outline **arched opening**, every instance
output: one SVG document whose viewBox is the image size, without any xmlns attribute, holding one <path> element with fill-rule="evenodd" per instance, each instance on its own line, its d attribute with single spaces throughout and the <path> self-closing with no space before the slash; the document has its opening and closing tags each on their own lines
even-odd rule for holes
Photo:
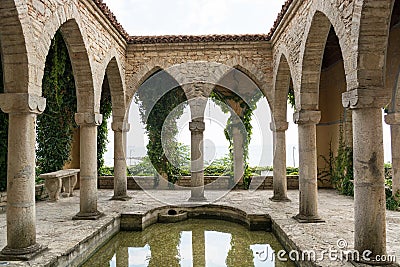
<svg viewBox="0 0 400 267">
<path fill-rule="evenodd" d="M 239 66 L 230 70 L 218 82 L 211 95 L 211 96 L 228 116 L 227 124 L 225 130 L 225 135 L 229 143 L 230 156 L 231 160 L 230 175 L 233 178 L 231 182 L 234 185 L 238 184 L 240 188 L 246 188 L 256 189 L 265 181 L 262 179 L 251 179 L 255 176 L 260 176 L 262 171 L 268 171 L 272 164 L 272 139 L 268 130 L 271 116 L 270 113 L 269 102 L 264 98 L 259 86 Z"/>
<path fill-rule="evenodd" d="M 113 159 L 113 146 L 110 147 L 110 152 L 107 148 L 108 145 L 113 138 L 113 133 L 111 130 L 110 118 L 111 118 L 113 114 L 113 110 L 112 99 L 108 75 L 106 74 L 103 81 L 100 102 L 100 114 L 102 114 L 103 118 L 101 125 L 99 125 L 97 133 L 97 167 L 99 176 L 113 174 L 112 168 L 108 168 L 114 165 L 111 159 Z M 110 160 L 110 156 L 106 157 L 105 156 L 108 151 L 110 153 L 107 155 L 112 155 Z M 113 144 L 113 142 L 110 143 Z"/>
<path fill-rule="evenodd" d="M 137 175 L 139 171 L 143 166 L 147 170 L 140 170 L 148 174 L 152 173 L 154 177 L 154 187 L 165 188 L 177 182 L 181 175 L 180 170 L 180 162 L 183 160 L 179 152 L 180 146 L 176 139 L 178 131 L 177 121 L 183 114 L 186 104 L 186 97 L 185 93 L 174 78 L 164 70 L 157 70 L 145 80 L 136 93 L 134 97 L 136 103 L 139 109 L 140 118 L 146 130 L 148 137 L 148 144 L 138 144 L 136 137 L 132 140 L 131 134 L 127 141 L 128 145 L 130 151 L 141 150 L 146 150 L 146 156 L 144 156 L 140 163 L 130 167 L 130 175 Z M 136 125 L 134 121 L 132 124 Z"/>
<path fill-rule="evenodd" d="M 400 183 L 400 164 L 398 136 L 400 131 L 400 122 L 397 118 L 398 114 L 400 111 L 400 96 L 399 92 L 400 86 L 399 80 L 400 70 L 400 50 L 399 46 L 400 38 L 400 1 L 396 0 L 394 3 L 392 12 L 386 58 L 386 91 L 391 93 L 391 101 L 385 110 L 386 115 L 385 118 L 386 124 L 383 124 L 383 137 L 385 157 L 385 176 L 388 187 L 386 190 L 387 206 L 390 209 L 397 209 L 399 205 Z"/>
<path fill-rule="evenodd" d="M 323 188 L 326 187 L 331 187 L 342 183 L 346 184 L 346 188 L 340 188 L 344 194 L 352 194 L 352 185 L 349 177 L 344 181 L 335 181 L 340 178 L 333 175 L 332 170 L 342 167 L 348 167 L 351 172 L 352 164 L 348 166 L 339 166 L 340 163 L 334 159 L 348 156 L 347 159 L 352 161 L 352 155 L 351 151 L 352 143 L 352 122 L 351 111 L 344 108 L 342 104 L 342 94 L 347 90 L 343 58 L 338 38 L 332 25 L 329 32 L 326 42 L 322 62 L 319 83 L 318 105 L 321 112 L 321 119 L 317 127 L 317 144 L 318 166 L 318 186 Z"/>
<path fill-rule="evenodd" d="M 47 101 L 47 106 L 43 114 L 39 115 L 37 119 L 37 165 L 39 174 L 56 171 L 64 168 L 73 158 L 76 162 L 76 154 L 71 155 L 74 132 L 76 132 L 77 126 L 75 122 L 75 114 L 77 110 L 77 101 L 74 76 L 71 62 L 66 44 L 60 31 L 58 31 L 53 38 L 49 52 L 47 56 L 42 83 L 42 93 Z"/>
</svg>

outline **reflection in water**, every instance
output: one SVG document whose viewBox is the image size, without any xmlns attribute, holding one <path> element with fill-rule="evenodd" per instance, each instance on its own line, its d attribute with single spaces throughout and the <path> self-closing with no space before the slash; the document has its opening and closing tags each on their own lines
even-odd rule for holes
<svg viewBox="0 0 400 267">
<path fill-rule="evenodd" d="M 180 240 L 178 248 L 178 253 L 177 258 L 179 258 L 179 263 L 181 267 L 192 267 L 193 265 L 193 256 L 192 258 L 193 253 L 191 243 L 192 245 L 192 232 L 190 231 L 182 231 L 180 235 Z"/>
<path fill-rule="evenodd" d="M 86 267 L 99 266 L 122 267 L 172 266 L 191 267 L 205 266 L 209 267 L 240 266 L 271 267 L 296 266 L 288 261 L 284 263 L 276 261 L 273 256 L 273 252 L 283 249 L 272 233 L 260 231 L 252 232 L 240 225 L 223 221 L 209 220 L 189 220 L 184 222 L 173 224 L 156 224 L 149 227 L 144 232 L 122 232 L 117 235 L 94 255 L 91 259 L 82 266 Z"/>
</svg>

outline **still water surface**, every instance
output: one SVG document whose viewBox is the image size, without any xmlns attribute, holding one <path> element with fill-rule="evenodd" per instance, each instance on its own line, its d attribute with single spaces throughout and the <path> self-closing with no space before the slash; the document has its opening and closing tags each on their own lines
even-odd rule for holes
<svg viewBox="0 0 400 267">
<path fill-rule="evenodd" d="M 155 224 L 140 232 L 122 232 L 118 234 L 96 253 L 83 267 L 99 267 L 103 266 L 118 267 L 145 267 L 150 266 L 159 267 L 170 266 L 193 267 L 203 266 L 212 267 L 221 267 L 225 266 L 236 267 L 252 266 L 259 267 L 276 267 L 295 266 L 292 262 L 280 262 L 274 259 L 273 252 L 284 249 L 272 233 L 261 231 L 249 231 L 243 226 L 230 222 L 214 220 L 192 220 L 172 224 Z"/>
</svg>

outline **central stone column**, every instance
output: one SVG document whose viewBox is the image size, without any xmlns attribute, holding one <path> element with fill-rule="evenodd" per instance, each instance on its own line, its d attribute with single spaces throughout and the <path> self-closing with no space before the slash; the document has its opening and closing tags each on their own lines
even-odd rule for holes
<svg viewBox="0 0 400 267">
<path fill-rule="evenodd" d="M 274 147 L 273 156 L 273 186 L 274 194 L 270 201 L 279 202 L 290 202 L 290 200 L 287 196 L 287 187 L 286 164 L 286 138 L 285 134 L 288 127 L 288 122 L 273 122 L 269 125 L 273 133 L 273 149 Z"/>
<path fill-rule="evenodd" d="M 36 119 L 37 115 L 43 112 L 46 106 L 46 100 L 39 96 L 30 94 L 18 93 L 0 95 L 0 107 L 4 112 L 9 114 L 8 145 L 8 150 L 7 205 L 7 246 L 0 252 L 0 259 L 5 260 L 29 260 L 41 252 L 44 248 L 36 242 L 36 221 L 35 198 L 35 164 L 36 156 L 35 152 L 36 136 Z"/>
<path fill-rule="evenodd" d="M 243 178 L 244 174 L 244 138 L 240 128 L 244 128 L 242 122 L 236 115 L 237 119 L 233 119 L 232 130 L 233 147 L 234 171 L 234 184 L 236 185 Z"/>
<path fill-rule="evenodd" d="M 112 122 L 112 129 L 114 132 L 114 195 L 111 200 L 126 201 L 131 198 L 127 195 L 127 177 L 126 154 L 126 134 L 130 128 L 129 124 L 125 122 Z"/>
<path fill-rule="evenodd" d="M 97 181 L 98 177 L 97 172 L 97 128 L 102 122 L 102 114 L 84 113 L 77 113 L 75 116 L 76 123 L 80 126 L 80 212 L 72 218 L 75 220 L 95 220 L 101 217 L 103 214 L 97 210 Z"/>
<path fill-rule="evenodd" d="M 393 194 L 396 198 L 396 194 L 400 194 L 400 137 L 399 139 L 400 133 L 400 113 L 393 113 L 385 116 L 385 122 L 390 125 L 391 131 L 391 138 L 392 160 L 392 186 Z"/>
<path fill-rule="evenodd" d="M 361 255 L 364 251 L 368 250 L 372 252 L 371 258 L 377 255 L 386 255 L 386 209 L 385 190 L 384 167 L 383 139 L 382 120 L 382 108 L 388 101 L 384 94 L 383 90 L 377 90 L 357 89 L 343 93 L 342 98 L 343 106 L 352 109 L 353 121 L 353 156 L 354 160 L 353 164 L 354 172 L 354 219 L 355 227 L 354 238 L 355 236 L 354 246 L 355 250 L 359 251 Z"/>
<path fill-rule="evenodd" d="M 318 195 L 317 172 L 317 159 L 316 136 L 316 125 L 321 119 L 321 111 L 304 110 L 294 113 L 294 122 L 298 124 L 299 144 L 299 189 L 300 199 L 299 214 L 294 217 L 299 223 L 312 223 L 325 222 L 318 216 Z"/>
<path fill-rule="evenodd" d="M 204 144 L 203 140 L 204 136 L 205 124 L 201 119 L 197 119 L 189 123 L 189 128 L 191 132 L 191 196 L 189 201 L 205 201 L 206 199 L 204 195 Z"/>
</svg>

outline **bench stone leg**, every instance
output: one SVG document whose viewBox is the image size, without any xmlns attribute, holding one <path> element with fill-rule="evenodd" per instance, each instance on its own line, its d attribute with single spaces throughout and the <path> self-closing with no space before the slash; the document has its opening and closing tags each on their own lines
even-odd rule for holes
<svg viewBox="0 0 400 267">
<path fill-rule="evenodd" d="M 66 197 L 72 197 L 73 195 L 73 191 L 75 186 L 77 182 L 77 174 L 70 176 L 63 179 L 63 184 L 64 190 L 66 194 Z"/>
<path fill-rule="evenodd" d="M 49 196 L 49 200 L 54 202 L 59 200 L 62 184 L 61 178 L 55 178 L 51 179 L 46 179 L 45 181 L 45 185 L 46 189 L 48 192 Z"/>
</svg>

